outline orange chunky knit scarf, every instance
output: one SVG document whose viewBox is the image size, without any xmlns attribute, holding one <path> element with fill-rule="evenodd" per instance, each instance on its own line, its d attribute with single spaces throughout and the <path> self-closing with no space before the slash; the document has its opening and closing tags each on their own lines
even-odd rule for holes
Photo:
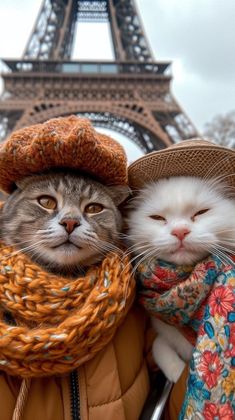
<svg viewBox="0 0 235 420">
<path fill-rule="evenodd" d="M 134 300 L 134 281 L 130 274 L 131 268 L 127 257 L 121 259 L 117 254 L 109 254 L 100 265 L 91 267 L 85 276 L 71 280 L 48 273 L 35 264 L 26 256 L 17 252 L 11 247 L 6 247 L 1 243 L 0 248 L 0 369 L 10 374 L 28 378 L 64 373 L 78 367 L 91 358 L 111 340 L 117 328 L 124 318 Z"/>
</svg>

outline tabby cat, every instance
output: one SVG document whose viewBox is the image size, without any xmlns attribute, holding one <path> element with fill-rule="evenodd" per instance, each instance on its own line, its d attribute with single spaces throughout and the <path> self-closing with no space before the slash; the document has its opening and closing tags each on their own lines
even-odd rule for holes
<svg viewBox="0 0 235 420">
<path fill-rule="evenodd" d="M 76 173 L 56 171 L 27 177 L 17 183 L 17 188 L 7 199 L 1 211 L 0 223 L 1 231 L 1 239 L 8 245 L 14 246 L 18 251 L 26 254 L 35 262 L 48 271 L 62 276 L 75 276 L 79 273 L 84 273 L 89 266 L 98 262 L 110 251 L 119 251 L 119 234 L 122 224 L 121 216 L 117 206 L 128 196 L 127 188 L 122 186 L 105 186 L 94 180 Z"/>
</svg>

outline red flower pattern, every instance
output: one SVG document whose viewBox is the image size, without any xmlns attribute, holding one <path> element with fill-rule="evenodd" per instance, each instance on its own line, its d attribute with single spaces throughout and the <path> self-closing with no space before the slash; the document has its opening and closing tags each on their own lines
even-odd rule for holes
<svg viewBox="0 0 235 420">
<path fill-rule="evenodd" d="M 214 316 L 216 314 L 220 316 L 227 317 L 228 312 L 233 310 L 234 298 L 231 288 L 222 286 L 218 286 L 218 287 L 213 290 L 215 291 L 212 291 L 211 296 L 209 300 L 210 310 L 211 315 Z"/>
<path fill-rule="evenodd" d="M 233 411 L 231 405 L 228 403 L 222 405 L 210 403 L 206 403 L 204 409 L 203 413 L 205 420 L 231 420 L 234 418 L 233 415 Z"/>
<path fill-rule="evenodd" d="M 199 371 L 202 372 L 202 377 L 209 389 L 212 389 L 217 383 L 221 370 L 223 366 L 220 361 L 218 354 L 214 353 L 210 351 L 207 350 L 203 353 L 200 364 L 198 368 Z"/>
</svg>

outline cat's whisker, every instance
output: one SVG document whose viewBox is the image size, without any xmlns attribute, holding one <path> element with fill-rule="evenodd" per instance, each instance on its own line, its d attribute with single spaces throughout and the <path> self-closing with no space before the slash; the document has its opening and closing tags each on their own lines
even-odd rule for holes
<svg viewBox="0 0 235 420">
<path fill-rule="evenodd" d="M 39 241 L 37 242 L 36 242 L 26 247 L 20 248 L 18 248 L 5 256 L 2 258 L 9 258 L 7 257 L 12 256 L 19 253 L 19 252 L 23 252 L 22 251 L 30 248 L 35 246 L 36 245 L 40 244 L 43 241 Z M 9 247 L 10 246 L 7 246 L 3 248 L 1 249 L 5 249 Z M 15 244 L 18 246 L 21 244 Z"/>
<path fill-rule="evenodd" d="M 156 250 L 154 248 L 151 252 L 150 250 L 148 254 L 147 254 L 142 258 L 141 259 L 133 268 L 133 269 L 130 274 L 130 278 L 129 278 L 126 288 L 124 301 L 126 304 L 127 296 L 127 292 L 129 284 L 129 281 L 130 283 L 132 277 L 135 273 L 139 265 L 146 259 L 151 257 L 152 255 L 154 259 L 156 256 L 157 258 L 156 254 Z"/>
<path fill-rule="evenodd" d="M 211 177 L 210 176 L 212 172 L 215 172 L 216 167 L 221 166 L 221 163 L 226 162 L 227 162 L 227 156 L 222 159 L 218 160 L 214 165 L 212 165 L 203 178 L 203 179 L 207 181 L 210 180 Z"/>
<path fill-rule="evenodd" d="M 225 247 L 219 243 L 213 244 L 215 243 L 210 243 L 207 241 L 203 241 L 202 237 L 201 239 L 200 237 L 200 241 L 198 242 L 199 246 L 207 251 L 208 251 L 208 255 L 211 254 L 215 254 L 216 251 L 217 253 L 217 257 L 225 264 L 229 262 L 234 265 L 234 263 L 231 259 L 228 254 L 232 255 L 232 252 L 230 248 Z"/>
<path fill-rule="evenodd" d="M 117 251 L 116 247 L 114 248 L 103 243 L 101 243 L 97 241 L 98 242 L 93 242 L 89 241 L 89 244 L 92 249 L 92 247 L 98 250 L 101 250 L 106 253 L 106 252 L 113 251 Z"/>
<path fill-rule="evenodd" d="M 235 188 L 226 184 L 226 178 L 231 177 L 235 175 L 235 173 L 231 173 L 227 175 L 220 175 L 209 182 L 209 188 L 211 191 L 215 190 L 213 191 L 217 190 L 219 194 L 223 197 L 232 198 L 233 200 L 235 193 Z"/>
<path fill-rule="evenodd" d="M 208 250 L 208 254 L 212 253 L 212 250 L 217 249 L 223 250 L 227 253 L 231 255 L 233 252 L 230 248 L 223 246 L 223 242 L 219 241 L 221 242 L 214 243 L 210 243 L 207 241 L 203 241 L 203 237 L 200 237 L 200 241 L 198 243 L 203 248 L 207 250 Z M 228 241 L 227 245 L 231 245 L 230 241 L 229 243 Z M 226 245 L 225 241 L 224 244 L 225 245 Z M 235 241 L 231 242 L 234 243 L 234 242 Z"/>
<path fill-rule="evenodd" d="M 88 244 L 89 248 L 97 251 L 102 255 L 105 257 L 109 252 L 114 252 L 121 255 L 122 254 L 122 250 L 113 244 L 102 240 L 95 241 L 97 242 L 88 241 Z"/>
<path fill-rule="evenodd" d="M 133 269 L 131 273 L 132 275 L 134 274 L 141 263 L 146 260 L 153 256 L 155 258 L 159 257 L 158 256 L 158 252 L 154 249 L 152 250 L 149 251 L 149 252 L 142 256 L 142 257 L 136 264 Z"/>
<path fill-rule="evenodd" d="M 231 251 L 232 253 L 234 246 L 235 248 L 235 241 L 234 239 L 226 238 L 220 238 L 219 240 L 219 244 L 226 245 L 230 246 L 231 247 Z"/>
<path fill-rule="evenodd" d="M 123 252 L 122 249 L 112 243 L 98 239 L 97 243 L 102 247 L 100 248 L 102 248 L 108 251 L 113 251 L 118 253 L 119 254 Z"/>
<path fill-rule="evenodd" d="M 151 247 L 149 246 L 146 250 L 140 253 L 133 258 L 132 259 L 131 261 L 138 259 L 137 264 L 135 265 L 139 265 L 143 260 L 148 258 L 151 255 L 155 255 L 157 259 L 159 253 L 161 250 L 155 247 Z M 143 258 L 140 258 L 141 257 Z"/>
<path fill-rule="evenodd" d="M 127 256 L 128 256 L 134 253 L 137 254 L 139 250 L 140 251 L 146 248 L 149 248 L 149 244 L 146 244 L 142 245 L 137 245 L 139 246 L 134 245 L 131 247 L 130 247 L 125 251 L 124 255 Z"/>
<path fill-rule="evenodd" d="M 2 251 L 9 248 L 10 247 L 14 248 L 20 244 L 17 243 L 11 243 L 10 245 L 2 246 L 1 245 L 1 249 Z M 30 240 L 29 242 L 31 242 Z"/>
<path fill-rule="evenodd" d="M 224 253 L 220 251 L 217 247 L 213 247 L 215 248 L 212 248 L 212 254 L 216 256 L 224 263 L 225 263 L 224 254 Z"/>
<path fill-rule="evenodd" d="M 234 265 L 234 262 L 231 257 L 231 254 L 228 254 L 228 252 L 222 248 L 217 248 L 218 251 L 222 253 L 223 253 L 223 254 L 226 259 L 226 260 L 230 262 L 230 264 Z"/>
<path fill-rule="evenodd" d="M 222 186 L 219 181 L 217 187 L 219 189 L 223 196 L 227 196 L 233 198 L 234 198 L 235 191 L 235 187 L 233 186 L 224 184 L 223 182 Z M 225 193 L 227 194 L 224 194 Z"/>
<path fill-rule="evenodd" d="M 41 244 L 42 242 L 43 241 L 39 241 L 35 243 L 26 247 L 22 248 L 20 248 L 6 255 L 0 259 L 0 261 L 4 261 L 4 260 L 12 257 L 17 255 L 22 252 L 24 253 L 25 251 L 29 251 L 30 249 L 30 251 L 37 248 L 38 250 L 37 246 Z"/>
<path fill-rule="evenodd" d="M 154 251 L 152 252 L 157 252 L 161 250 L 162 250 L 162 246 L 160 247 L 153 246 L 152 244 L 145 244 L 145 245 L 134 248 L 134 255 L 136 255 L 136 259 L 137 258 L 142 255 L 143 252 Z M 160 244 L 163 245 L 167 245 L 167 243 L 163 243 L 165 244 Z M 139 249 L 142 252 L 138 253 Z"/>
<path fill-rule="evenodd" d="M 93 251 L 97 251 L 101 256 L 105 257 L 107 255 L 107 251 L 106 251 L 94 244 L 90 244 L 88 241 L 88 249 L 91 249 Z"/>
<path fill-rule="evenodd" d="M 227 229 L 215 230 L 215 233 L 221 233 L 226 232 L 224 233 L 229 232 L 235 232 L 235 228 L 233 229 L 234 228 L 229 228 Z"/>
<path fill-rule="evenodd" d="M 159 242 L 161 246 L 159 248 L 159 246 L 157 247 L 150 244 L 143 244 L 142 246 L 137 244 L 139 246 L 133 245 L 131 248 L 130 246 L 125 254 L 125 255 L 130 256 L 128 255 L 133 254 L 136 256 L 130 260 L 132 261 L 139 257 L 144 252 L 141 252 L 139 255 L 138 251 L 142 251 L 143 251 L 145 248 L 146 252 L 151 249 L 154 252 L 158 252 L 163 251 L 164 247 L 167 247 L 167 249 L 169 245 L 168 241 L 159 241 Z"/>
<path fill-rule="evenodd" d="M 208 251 L 208 255 L 211 254 L 215 255 L 224 265 L 225 263 L 223 256 L 223 254 L 222 256 L 219 250 L 215 247 L 211 245 L 209 246 L 205 244 L 204 245 L 204 249 Z"/>
<path fill-rule="evenodd" d="M 234 265 L 234 263 L 224 250 L 219 247 L 219 249 L 218 250 L 218 246 L 216 246 L 212 248 L 212 252 L 215 256 L 216 254 L 219 259 L 220 256 L 220 259 L 225 265 L 229 263 L 228 262 L 232 265 Z"/>
<path fill-rule="evenodd" d="M 54 228 L 50 227 L 46 227 L 48 228 L 41 229 L 37 229 L 36 233 L 43 233 L 44 232 L 49 233 L 54 231 Z"/>
<path fill-rule="evenodd" d="M 216 255 L 219 260 L 225 265 L 229 264 L 228 263 L 228 261 L 226 257 L 223 253 L 218 252 L 218 248 L 216 251 L 214 249 L 214 255 Z"/>
<path fill-rule="evenodd" d="M 229 177 L 234 176 L 235 173 L 233 172 L 231 173 L 230 173 L 226 175 L 219 175 L 215 178 L 212 180 L 211 184 L 213 185 L 220 184 L 224 184 L 220 181 L 223 180 Z M 220 186 L 223 187 L 223 185 Z"/>
<path fill-rule="evenodd" d="M 226 176 L 222 175 L 218 175 L 217 177 L 210 178 L 212 177 L 210 176 L 212 172 L 215 172 L 216 167 L 220 166 L 221 164 L 222 163 L 227 161 L 227 157 L 225 157 L 225 158 L 218 161 L 213 165 L 212 166 L 209 170 L 205 175 L 203 178 L 206 182 L 214 186 L 219 183 L 220 185 L 221 183 L 221 179 L 224 179 Z M 227 175 L 228 176 L 233 176 L 233 173 L 231 173 Z"/>
<path fill-rule="evenodd" d="M 132 262 L 135 261 L 135 260 L 143 255 L 145 255 L 149 252 L 149 248 L 143 251 L 137 255 L 133 256 L 132 260 L 131 258 L 129 262 L 132 266 L 133 266 Z M 124 268 L 121 272 L 122 275 L 124 271 Z M 132 270 L 131 275 L 133 275 L 133 271 Z"/>
<path fill-rule="evenodd" d="M 216 247 L 222 247 L 227 250 L 226 251 L 231 253 L 232 252 L 231 248 L 227 248 L 223 247 L 223 241 L 221 239 L 216 241 L 215 243 L 214 241 L 212 242 L 203 240 L 203 239 L 201 236 L 200 239 L 198 242 L 198 244 L 205 245 L 210 249 Z M 234 241 L 230 240 L 233 242 L 227 241 L 229 246 L 230 244 L 235 242 Z M 225 246 L 226 244 L 226 239 L 224 242 Z M 195 244 L 197 243 L 195 240 Z"/>
<path fill-rule="evenodd" d="M 231 249 L 227 248 L 227 247 L 220 244 L 218 244 L 217 247 L 221 250 L 222 250 L 228 254 L 229 255 L 234 255 L 234 254 L 233 250 L 232 252 Z"/>
<path fill-rule="evenodd" d="M 137 255 L 136 255 L 131 258 L 129 262 L 133 265 L 132 262 L 133 264 L 133 260 L 134 261 L 143 255 L 145 255 L 149 252 L 148 248 L 147 250 L 145 250 Z"/>
</svg>

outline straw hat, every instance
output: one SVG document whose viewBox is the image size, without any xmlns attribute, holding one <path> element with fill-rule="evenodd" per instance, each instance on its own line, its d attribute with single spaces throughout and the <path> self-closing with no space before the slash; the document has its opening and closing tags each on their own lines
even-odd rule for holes
<svg viewBox="0 0 235 420">
<path fill-rule="evenodd" d="M 43 123 L 20 129 L 12 133 L 8 139 L 0 146 L 0 189 L 7 193 L 11 193 L 15 188 L 15 183 L 26 176 L 44 172 L 54 168 L 62 168 L 76 170 L 94 177 L 99 181 L 107 185 L 127 185 L 127 160 L 124 150 L 120 144 L 111 138 L 103 134 L 96 132 L 88 120 L 74 116 L 55 118 L 47 121 Z"/>
<path fill-rule="evenodd" d="M 220 177 L 221 181 L 225 181 L 229 185 L 235 186 L 235 151 L 212 143 L 203 139 L 193 138 L 195 139 L 186 140 L 171 146 L 166 149 L 161 150 L 150 153 L 142 157 L 131 164 L 128 170 L 129 184 L 132 189 L 137 189 L 141 188 L 147 183 L 163 178 L 167 178 L 173 176 L 193 176 L 211 178 Z"/>
</svg>

